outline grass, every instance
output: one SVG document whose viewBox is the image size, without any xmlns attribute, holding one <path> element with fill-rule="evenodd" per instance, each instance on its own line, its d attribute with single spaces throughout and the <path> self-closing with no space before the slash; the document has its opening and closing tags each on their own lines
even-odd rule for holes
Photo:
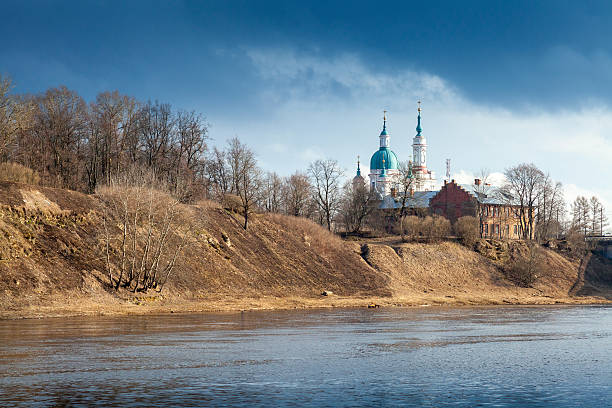
<svg viewBox="0 0 612 408">
<path fill-rule="evenodd" d="M 337 251 L 342 249 L 345 245 L 344 241 L 337 235 L 329 231 L 325 228 L 311 220 L 301 217 L 297 217 L 278 214 L 269 214 L 270 219 L 286 228 L 291 232 L 297 232 L 301 235 L 303 240 L 306 245 L 311 247 L 317 251 L 321 256 L 326 257 Z"/>
</svg>

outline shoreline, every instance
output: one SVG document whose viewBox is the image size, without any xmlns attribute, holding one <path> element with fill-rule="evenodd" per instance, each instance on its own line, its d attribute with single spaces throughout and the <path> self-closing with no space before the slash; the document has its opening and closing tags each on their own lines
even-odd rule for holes
<svg viewBox="0 0 612 408">
<path fill-rule="evenodd" d="M 141 303 L 137 304 L 119 299 L 111 303 L 100 303 L 82 302 L 86 299 L 78 299 L 74 302 L 58 304 L 59 300 L 51 303 L 0 311 L 0 320 L 14 320 L 83 317 L 109 317 L 155 315 L 213 313 L 227 313 L 319 309 L 368 308 L 373 304 L 375 309 L 384 308 L 413 308 L 436 307 L 453 308 L 476 307 L 517 306 L 551 306 L 612 305 L 612 300 L 596 296 L 578 297 L 555 297 L 543 296 L 519 299 L 472 298 L 438 297 L 411 298 L 405 297 L 357 297 L 332 295 L 325 297 L 269 297 L 234 299 L 217 299 L 211 302 L 196 300 L 166 300 Z"/>
</svg>

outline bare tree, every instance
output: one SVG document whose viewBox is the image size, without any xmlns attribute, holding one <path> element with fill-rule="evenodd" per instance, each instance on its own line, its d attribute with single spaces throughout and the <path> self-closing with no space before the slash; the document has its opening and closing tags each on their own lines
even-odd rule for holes
<svg viewBox="0 0 612 408">
<path fill-rule="evenodd" d="M 299 216 L 308 216 L 309 209 L 313 194 L 313 188 L 307 175 L 300 172 L 296 172 L 285 180 L 283 190 L 285 209 L 286 214 L 298 217 Z"/>
<path fill-rule="evenodd" d="M 310 165 L 308 170 L 315 190 L 315 200 L 321 214 L 321 217 L 328 229 L 331 230 L 331 224 L 339 206 L 341 196 L 339 183 L 343 173 L 336 160 L 329 159 L 325 160 L 317 160 Z"/>
<path fill-rule="evenodd" d="M 240 197 L 244 218 L 244 230 L 248 229 L 249 216 L 252 211 L 261 190 L 262 179 L 260 170 L 257 165 L 254 152 L 248 148 L 245 144 L 241 143 L 238 138 L 233 138 L 228 143 L 227 155 L 232 178 L 232 183 L 238 196 Z"/>
<path fill-rule="evenodd" d="M 143 155 L 143 143 L 140 137 L 141 133 L 139 127 L 140 123 L 141 104 L 132 97 L 125 96 L 123 100 L 123 105 L 124 109 L 121 127 L 122 136 L 120 148 L 122 163 L 126 166 L 131 166 L 140 162 Z"/>
<path fill-rule="evenodd" d="M 202 155 L 206 152 L 207 147 L 206 143 L 208 139 L 208 125 L 204 120 L 202 116 L 194 111 L 187 112 L 183 111 L 179 111 L 176 119 L 178 138 L 178 146 L 179 152 L 177 160 L 179 167 L 184 167 L 189 170 L 193 171 L 200 163 L 202 159 Z"/>
<path fill-rule="evenodd" d="M 364 221 L 374 209 L 375 198 L 364 184 L 347 181 L 343 188 L 343 194 L 340 207 L 340 213 L 347 232 L 359 233 L 363 225 Z"/>
<path fill-rule="evenodd" d="M 121 160 L 120 156 L 122 144 L 121 128 L 124 118 L 124 109 L 127 98 L 115 92 L 104 92 L 97 95 L 95 103 L 90 104 L 91 114 L 89 119 L 88 138 L 89 153 L 86 166 L 89 190 L 93 192 L 99 180 L 108 184 L 113 173 L 120 170 Z"/>
<path fill-rule="evenodd" d="M 166 160 L 171 146 L 171 140 L 175 125 L 175 121 L 169 104 L 161 104 L 156 101 L 153 105 L 150 101 L 141 108 L 139 116 L 139 129 L 146 165 L 162 173 L 170 167 Z"/>
<path fill-rule="evenodd" d="M 406 215 L 407 205 L 407 201 L 411 195 L 414 190 L 415 186 L 415 178 L 413 177 L 412 166 L 412 161 L 406 162 L 401 162 L 399 168 L 400 175 L 399 176 L 399 180 L 397 185 L 400 196 L 401 207 L 400 210 L 400 220 Z"/>
<path fill-rule="evenodd" d="M 608 224 L 608 220 L 603 205 L 595 195 L 589 200 L 590 207 L 590 211 L 591 225 L 590 229 L 592 235 L 603 235 L 604 229 Z"/>
<path fill-rule="evenodd" d="M 189 112 L 179 111 L 176 116 L 175 122 L 176 124 L 171 149 L 172 153 L 171 158 L 172 165 L 171 170 L 172 175 L 171 178 L 176 190 L 178 190 L 182 183 L 193 183 L 199 175 L 201 175 L 204 169 L 204 156 L 207 149 L 208 131 L 208 126 L 202 117 L 194 111 Z"/>
<path fill-rule="evenodd" d="M 29 127 L 31 108 L 29 101 L 19 97 L 10 93 L 13 87 L 11 79 L 0 75 L 0 157 L 5 156 L 9 147 L 14 143 L 19 132 Z"/>
<path fill-rule="evenodd" d="M 261 199 L 262 201 L 260 206 L 267 212 L 279 213 L 282 207 L 283 181 L 276 172 L 268 172 L 263 181 Z"/>
<path fill-rule="evenodd" d="M 589 233 L 592 225 L 591 212 L 591 207 L 589 201 L 586 197 L 582 196 L 578 196 L 575 200 L 572 205 L 572 227 L 579 231 L 583 236 L 587 236 Z"/>
<path fill-rule="evenodd" d="M 544 173 L 533 164 L 528 164 L 524 163 L 510 168 L 505 171 L 506 183 L 502 189 L 504 197 L 509 197 L 511 201 L 509 204 L 512 204 L 520 223 L 523 238 L 531 240 L 534 239 L 534 225 L 538 200 L 541 196 L 545 179 Z"/>
<path fill-rule="evenodd" d="M 34 99 L 33 125 L 32 130 L 34 146 L 29 146 L 33 151 L 35 155 L 32 162 L 38 164 L 36 169 L 47 183 L 55 186 L 76 189 L 81 185 L 83 170 L 82 166 L 85 148 L 88 115 L 86 102 L 76 93 L 63 86 L 58 88 L 49 89 L 45 94 L 39 96 Z"/>
<path fill-rule="evenodd" d="M 208 181 L 210 193 L 219 200 L 232 191 L 231 171 L 227 161 L 226 152 L 215 147 L 214 147 L 209 157 L 206 162 L 206 174 Z"/>
<path fill-rule="evenodd" d="M 561 222 L 565 213 L 565 202 L 563 192 L 562 184 L 558 182 L 554 182 L 547 174 L 542 184 L 542 190 L 538 201 L 537 214 L 537 224 L 536 228 L 537 235 L 540 240 L 544 240 L 558 237 L 561 231 Z"/>
<path fill-rule="evenodd" d="M 412 161 L 401 162 L 399 168 L 399 179 L 397 187 L 400 197 L 400 202 L 401 206 L 399 215 L 400 229 L 401 236 L 403 241 L 405 240 L 405 218 L 407 214 L 407 204 L 409 199 L 412 195 L 416 185 L 412 170 Z"/>
<path fill-rule="evenodd" d="M 105 234 L 104 252 L 110 285 L 116 290 L 123 286 L 133 291 L 153 289 L 161 290 L 171 274 L 182 251 L 189 238 L 195 220 L 184 220 L 186 210 L 179 207 L 179 202 L 169 194 L 166 185 L 159 182 L 156 176 L 150 170 L 134 167 L 125 172 L 112 177 L 109 183 L 98 187 L 97 193 L 103 202 L 103 222 Z"/>
</svg>

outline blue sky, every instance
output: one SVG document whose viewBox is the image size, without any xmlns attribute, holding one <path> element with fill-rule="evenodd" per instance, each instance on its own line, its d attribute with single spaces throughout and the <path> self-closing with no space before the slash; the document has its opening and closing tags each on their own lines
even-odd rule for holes
<svg viewBox="0 0 612 408">
<path fill-rule="evenodd" d="M 610 177 L 612 147 L 612 6 L 609 2 L 519 1 L 322 2 L 272 1 L 158 2 L 120 1 L 2 1 L 3 24 L 0 28 L 0 72 L 12 76 L 19 92 L 39 92 L 62 83 L 91 101 L 99 91 L 115 90 L 141 98 L 171 102 L 176 108 L 195 109 L 207 115 L 214 143 L 221 144 L 236 134 L 254 148 L 263 167 L 287 175 L 297 169 L 305 169 L 311 160 L 324 157 L 336 158 L 352 175 L 357 154 L 366 160 L 377 148 L 383 108 L 388 110 L 392 146 L 402 161 L 409 158 L 411 140 L 414 135 L 416 99 L 423 99 L 423 128 L 429 144 L 428 165 L 443 177 L 446 158 L 451 158 L 454 177 L 467 181 L 483 167 L 495 173 L 520 162 L 533 162 L 566 185 L 567 196 L 596 193 L 612 208 Z"/>
</svg>

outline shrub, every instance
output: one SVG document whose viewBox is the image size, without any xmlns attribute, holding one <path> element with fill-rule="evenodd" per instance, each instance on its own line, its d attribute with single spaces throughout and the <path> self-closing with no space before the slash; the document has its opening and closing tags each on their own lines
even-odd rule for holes
<svg viewBox="0 0 612 408">
<path fill-rule="evenodd" d="M 225 210 L 231 211 L 238 214 L 244 214 L 242 202 L 239 196 L 232 194 L 225 194 L 222 199 L 222 205 Z"/>
<path fill-rule="evenodd" d="M 427 242 L 435 242 L 448 236 L 451 229 L 450 223 L 446 218 L 435 215 L 433 216 L 422 217 L 414 216 L 407 216 L 400 220 L 400 229 L 403 234 L 404 241 L 415 241 L 421 239 L 425 240 Z"/>
<path fill-rule="evenodd" d="M 537 244 L 529 243 L 527 253 L 520 254 L 509 261 L 504 269 L 507 278 L 519 286 L 524 287 L 532 287 L 537 281 L 541 270 L 543 266 L 542 253 L 541 249 Z"/>
<path fill-rule="evenodd" d="M 417 240 L 421 234 L 422 230 L 422 224 L 420 219 L 416 216 L 405 216 L 400 221 L 400 229 L 403 234 L 404 240 Z"/>
<path fill-rule="evenodd" d="M 580 230 L 580 228 L 570 228 L 566 235 L 567 246 L 571 256 L 578 258 L 581 258 L 586 252 L 588 248 L 585 239 L 584 234 Z"/>
<path fill-rule="evenodd" d="M 479 223 L 476 217 L 470 216 L 463 216 L 456 221 L 454 225 L 454 229 L 455 233 L 464 245 L 468 247 L 472 247 L 480 237 L 479 228 Z"/>
<path fill-rule="evenodd" d="M 160 292 L 172 273 L 177 261 L 181 259 L 185 249 L 200 221 L 187 207 L 182 207 L 177 199 L 170 194 L 166 185 L 158 181 L 153 173 L 139 168 L 133 168 L 111 179 L 110 184 L 97 186 L 96 192 L 102 203 L 104 238 L 102 252 L 110 285 L 117 291 L 121 285 L 135 292 L 155 289 Z"/>
<path fill-rule="evenodd" d="M 21 183 L 37 185 L 39 182 L 40 178 L 37 172 L 25 166 L 21 165 L 17 163 L 9 162 L 5 162 L 0 164 L 0 180 L 3 181 L 17 182 Z"/>
<path fill-rule="evenodd" d="M 447 237 L 450 233 L 451 229 L 451 225 L 449 220 L 443 217 L 437 215 L 433 215 L 431 222 L 431 226 L 430 233 L 428 238 L 430 242 L 433 241 L 438 241 L 442 239 Z"/>
</svg>

